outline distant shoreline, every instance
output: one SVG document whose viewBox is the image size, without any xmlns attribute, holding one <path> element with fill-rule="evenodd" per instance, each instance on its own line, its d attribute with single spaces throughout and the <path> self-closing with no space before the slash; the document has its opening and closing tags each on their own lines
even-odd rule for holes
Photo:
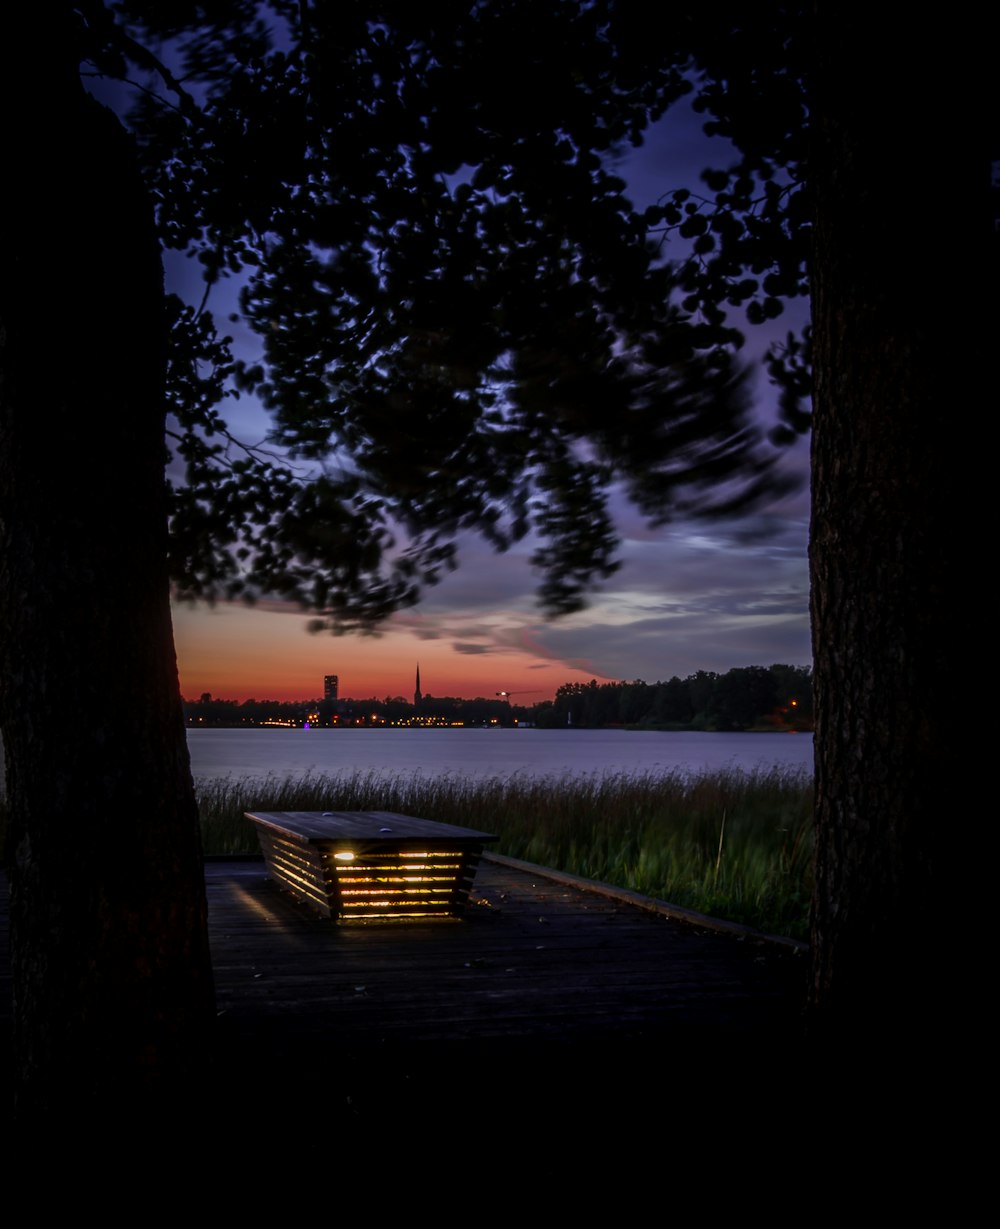
<svg viewBox="0 0 1000 1229">
<path fill-rule="evenodd" d="M 515 730 L 546 734 L 571 732 L 575 730 L 612 730 L 633 733 L 779 734 L 814 734 L 813 727 L 755 727 L 725 730 L 707 726 L 647 725 L 606 725 L 559 727 L 539 727 L 530 723 L 523 723 L 507 726 L 451 722 L 433 723 L 363 724 L 313 725 L 309 723 L 297 724 L 276 722 L 255 724 L 236 723 L 201 724 L 190 722 L 184 727 L 189 731 L 228 730 L 296 730 L 300 731 L 337 730 L 343 731 L 420 729 L 425 730 Z"/>
</svg>

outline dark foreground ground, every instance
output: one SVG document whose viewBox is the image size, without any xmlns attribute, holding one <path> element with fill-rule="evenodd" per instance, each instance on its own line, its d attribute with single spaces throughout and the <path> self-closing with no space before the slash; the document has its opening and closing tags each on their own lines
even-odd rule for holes
<svg viewBox="0 0 1000 1229">
<path fill-rule="evenodd" d="M 800 998 L 805 959 L 791 947 L 684 924 L 614 894 L 598 894 L 532 869 L 484 859 L 465 919 L 452 921 L 336 925 L 274 888 L 258 860 L 224 860 L 205 864 L 220 1036 L 214 1112 L 244 1124 L 258 1116 L 310 1125 L 302 1148 L 318 1147 L 328 1123 L 382 1129 L 391 1118 L 420 1131 L 483 1112 L 492 1119 L 516 1105 L 544 1114 L 667 1111 L 683 1093 L 738 1078 L 765 1089 L 783 1082 L 797 1055 Z"/>
<path fill-rule="evenodd" d="M 806 957 L 793 947 L 677 921 L 653 907 L 549 877 L 543 870 L 483 861 L 466 919 L 425 924 L 337 925 L 312 914 L 267 880 L 260 860 L 228 860 L 205 864 L 218 1006 L 218 1055 L 209 1075 L 154 1115 L 111 1114 L 100 1103 L 81 1107 L 73 1122 L 46 1122 L 39 1132 L 4 1117 L 8 1165 L 44 1163 L 56 1187 L 70 1171 L 80 1176 L 74 1199 L 126 1191 L 131 1207 L 190 1200 L 188 1180 L 199 1174 L 216 1208 L 295 1198 L 327 1212 L 350 1207 L 384 1217 L 419 1197 L 450 1216 L 459 1192 L 474 1190 L 480 1213 L 521 1219 L 527 1194 L 537 1214 L 663 1215 L 680 1202 L 717 1222 L 722 1207 L 759 1208 L 797 1225 L 821 1188 L 827 1210 L 877 1188 L 895 1209 L 965 1201 L 981 1149 L 970 1143 L 964 1107 L 978 1080 L 955 1078 L 951 1051 L 915 1052 L 906 1036 L 867 1054 L 864 1063 L 803 1042 L 799 1016 Z M 4 1036 L 9 1035 L 9 975 L 4 937 L 0 973 Z M 6 925 L 6 886 L 0 881 L 0 929 Z M 3 1072 L 9 1106 L 9 1059 Z"/>
</svg>

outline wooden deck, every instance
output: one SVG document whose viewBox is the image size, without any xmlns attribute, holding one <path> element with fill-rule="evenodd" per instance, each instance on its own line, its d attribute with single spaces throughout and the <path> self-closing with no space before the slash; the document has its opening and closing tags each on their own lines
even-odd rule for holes
<svg viewBox="0 0 1000 1229">
<path fill-rule="evenodd" d="M 11 1133 L 13 1165 L 57 1155 L 63 1182 L 69 1164 L 108 1195 L 109 1156 L 148 1175 L 139 1195 L 124 1187 L 127 1202 L 178 1193 L 190 1202 L 189 1173 L 204 1171 L 226 1209 L 280 1196 L 287 1202 L 312 1192 L 340 1210 L 379 1209 L 411 1190 L 479 1200 L 478 1213 L 593 1215 L 604 1199 L 622 1215 L 665 1214 L 693 1198 L 714 1218 L 761 1204 L 772 1219 L 802 1220 L 804 1174 L 864 1183 L 863 1199 L 879 1174 L 894 1208 L 908 1182 L 925 1208 L 927 1175 L 944 1178 L 949 1213 L 969 1163 L 960 1129 L 972 1076 L 955 1079 L 953 1051 L 915 1056 L 905 1046 L 877 1048 L 854 1070 L 857 1051 L 820 1051 L 802 1041 L 798 1007 L 806 960 L 787 947 L 672 920 L 644 902 L 599 893 L 485 856 L 468 918 L 427 923 L 337 923 L 321 918 L 267 881 L 262 860 L 211 860 L 205 869 L 219 1013 L 217 1062 L 197 1090 L 185 1087 L 174 1115 L 107 1123 L 102 1106 L 82 1104 L 77 1118 Z M 10 974 L 6 941 L 0 945 L 0 1053 L 10 1027 Z M 7 937 L 7 885 L 0 874 L 0 941 Z M 4 1061 L 0 1084 L 5 1109 L 10 1108 L 10 1066 Z M 942 1167 L 942 1157 L 954 1145 L 958 1168 Z M 893 1160 L 885 1139 L 905 1143 Z"/>
<path fill-rule="evenodd" d="M 803 960 L 785 947 L 708 931 L 487 857 L 482 861 L 464 920 L 332 924 L 275 888 L 258 862 L 219 862 L 206 865 L 218 1005 L 241 1034 L 253 1034 L 279 1047 L 336 1038 L 338 1046 L 503 1039 L 550 1041 L 645 1039 L 704 1029 L 762 1033 L 795 1025 Z"/>
<path fill-rule="evenodd" d="M 318 916 L 268 880 L 261 860 L 210 860 L 205 867 L 219 1019 L 220 1059 L 210 1097 L 214 1115 L 224 1107 L 226 1121 L 292 1115 L 318 1150 L 331 1122 L 343 1118 L 374 1129 L 399 1110 L 425 1125 L 453 1124 L 489 1103 L 558 1106 L 560 1116 L 643 1113 L 651 1103 L 671 1107 L 670 1113 L 716 1112 L 709 1085 L 730 1099 L 736 1077 L 744 1097 L 773 1097 L 777 1082 L 797 1099 L 800 996 L 805 968 L 804 956 L 788 947 L 685 924 L 613 895 L 603 895 L 485 855 L 464 918 L 417 922 L 336 923 Z M 1 1026 L 10 1034 L 9 970 L 6 949 L 0 956 Z M 0 876 L 0 932 L 6 928 L 6 884 Z"/>
</svg>

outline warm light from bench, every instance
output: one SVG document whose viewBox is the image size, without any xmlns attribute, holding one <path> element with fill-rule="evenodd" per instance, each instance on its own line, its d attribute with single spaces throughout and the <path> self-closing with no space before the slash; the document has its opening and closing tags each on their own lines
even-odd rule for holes
<svg viewBox="0 0 1000 1229">
<path fill-rule="evenodd" d="M 370 917 L 456 917 L 465 905 L 484 841 L 496 839 L 489 834 L 418 818 L 381 812 L 339 813 L 271 812 L 247 815 L 256 825 L 269 873 L 279 884 L 326 915 L 343 920 Z M 358 840 L 357 850 L 346 842 Z"/>
<path fill-rule="evenodd" d="M 352 918 L 440 916 L 451 913 L 452 893 L 457 885 L 462 856 L 460 851 L 436 851 L 432 848 L 402 850 L 384 847 L 359 854 L 346 851 L 333 853 L 341 903 L 340 915 L 345 921 Z"/>
</svg>

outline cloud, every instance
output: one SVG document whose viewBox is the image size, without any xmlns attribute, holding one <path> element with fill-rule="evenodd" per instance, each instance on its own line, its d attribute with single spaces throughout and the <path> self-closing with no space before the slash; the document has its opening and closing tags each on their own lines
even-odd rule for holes
<svg viewBox="0 0 1000 1229">
<path fill-rule="evenodd" d="M 519 669 L 547 672 L 553 686 L 571 676 L 654 681 L 703 669 L 724 671 L 735 666 L 781 662 L 806 665 L 811 659 L 808 611 L 807 517 L 792 499 L 762 514 L 728 522 L 684 523 L 651 530 L 635 510 L 622 507 L 623 567 L 593 594 L 589 608 L 566 618 L 546 622 L 534 601 L 535 575 L 528 564 L 529 542 L 500 557 L 472 536 L 462 539 L 462 566 L 429 592 L 418 607 L 395 614 L 385 625 L 386 632 L 409 637 L 416 643 L 441 641 L 440 649 L 471 665 L 474 659 L 517 660 Z M 257 608 L 304 616 L 294 603 L 265 602 Z"/>
<path fill-rule="evenodd" d="M 681 525 L 624 542 L 625 566 L 595 594 L 588 609 L 564 619 L 544 621 L 533 606 L 524 558 L 492 556 L 484 547 L 466 550 L 467 569 L 448 578 L 417 611 L 403 612 L 392 625 L 421 639 L 445 638 L 460 656 L 519 655 L 529 669 L 582 673 L 599 679 L 642 678 L 651 681 L 706 669 L 723 671 L 736 666 L 784 661 L 805 665 L 811 658 L 808 612 L 807 523 L 797 514 L 792 516 L 767 515 L 724 523 Z"/>
<path fill-rule="evenodd" d="M 699 669 L 725 671 L 733 667 L 778 662 L 806 665 L 811 659 L 809 620 L 805 611 L 738 612 L 695 609 L 688 612 L 624 622 L 616 626 L 599 625 L 544 629 L 546 648 L 566 661 L 593 660 L 605 677 L 624 679 L 641 678 L 649 682 L 666 679 L 675 674 L 683 678 Z"/>
</svg>

